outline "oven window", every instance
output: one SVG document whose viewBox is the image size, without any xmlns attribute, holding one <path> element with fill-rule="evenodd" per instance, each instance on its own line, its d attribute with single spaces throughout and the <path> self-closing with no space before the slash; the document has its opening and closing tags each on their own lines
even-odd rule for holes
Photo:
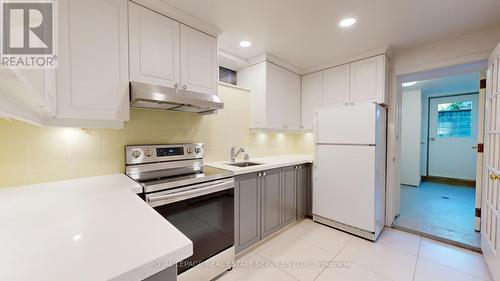
<svg viewBox="0 0 500 281">
<path fill-rule="evenodd" d="M 185 260 L 178 263 L 177 268 L 179 274 L 221 252 L 233 246 L 234 244 L 234 189 L 226 190 L 165 205 L 156 207 L 154 209 L 163 216 L 193 242 L 193 255 Z"/>
</svg>

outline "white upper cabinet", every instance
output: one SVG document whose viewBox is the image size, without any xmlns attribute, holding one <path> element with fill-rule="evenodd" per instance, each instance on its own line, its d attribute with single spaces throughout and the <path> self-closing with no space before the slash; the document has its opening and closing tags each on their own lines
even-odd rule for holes
<svg viewBox="0 0 500 281">
<path fill-rule="evenodd" d="M 306 130 L 312 129 L 313 125 L 313 112 L 321 108 L 328 108 L 340 106 L 348 106 L 365 103 L 371 103 L 386 104 L 387 100 L 386 80 L 387 78 L 387 58 L 385 54 L 384 54 L 339 66 L 326 69 L 325 70 L 302 76 L 301 127 Z"/>
<path fill-rule="evenodd" d="M 344 106 L 349 104 L 350 70 L 350 64 L 340 66 L 328 69 L 323 71 L 323 107 L 329 107 Z"/>
<path fill-rule="evenodd" d="M 59 1 L 59 68 L 57 72 L 57 108 L 56 119 L 119 121 L 128 119 L 129 110 L 128 97 L 129 90 L 128 63 L 128 35 L 127 20 L 128 0 L 88 0 L 84 1 L 76 0 Z M 62 125 L 67 124 L 67 120 L 60 120 Z M 55 119 L 55 126 L 60 121 Z"/>
<path fill-rule="evenodd" d="M 380 55 L 375 57 L 370 58 L 351 63 L 350 66 L 350 103 L 354 104 L 370 102 L 382 103 L 386 103 L 385 95 L 386 95 L 386 55 Z"/>
<path fill-rule="evenodd" d="M 309 130 L 313 130 L 314 116 L 314 112 L 319 109 L 323 107 L 323 99 L 322 95 L 323 89 L 323 72 L 317 72 L 302 76 L 301 108 L 301 129 Z"/>
<path fill-rule="evenodd" d="M 129 18 L 130 63 L 130 80 L 143 82 L 161 86 L 173 88 L 180 85 L 181 72 L 180 74 L 180 23 L 162 15 L 133 3 L 130 3 Z"/>
<path fill-rule="evenodd" d="M 130 3 L 129 23 L 130 29 L 130 80 L 172 88 L 179 88 L 180 92 L 189 91 L 206 94 L 217 94 L 218 69 L 217 56 L 217 38 L 209 35 L 171 19 L 159 13 L 150 10 L 134 3 Z"/>
<path fill-rule="evenodd" d="M 238 80 L 240 86 L 250 89 L 250 129 L 256 129 L 287 130 L 300 130 L 300 115 L 301 83 L 300 76 L 277 65 L 264 61 L 249 67 L 238 72 Z"/>
<path fill-rule="evenodd" d="M 84 1 L 74 0 L 62 0 L 58 2 L 57 22 L 58 26 L 58 68 L 54 70 L 2 70 L 0 76 L 0 92 L 5 93 L 2 97 L 2 104 L 7 106 L 0 106 L 0 115 L 45 126 L 96 127 L 118 128 L 123 127 L 123 121 L 129 119 L 128 32 L 128 0 L 88 0 Z"/>
<path fill-rule="evenodd" d="M 217 52 L 217 39 L 213 37 L 189 27 L 181 24 L 180 31 L 180 37 L 181 55 L 180 59 L 181 69 L 181 79 L 182 89 L 206 94 L 217 94 L 218 71 Z"/>
</svg>

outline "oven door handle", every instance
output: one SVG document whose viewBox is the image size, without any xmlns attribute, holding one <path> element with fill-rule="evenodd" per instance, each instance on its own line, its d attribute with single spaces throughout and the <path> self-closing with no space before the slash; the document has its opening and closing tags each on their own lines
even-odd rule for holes
<svg viewBox="0 0 500 281">
<path fill-rule="evenodd" d="M 231 180 L 226 180 L 215 183 L 206 184 L 194 186 L 190 189 L 182 191 L 167 193 L 169 194 L 157 195 L 146 195 L 146 201 L 150 206 L 154 207 L 172 203 L 204 195 L 225 190 L 229 189 L 234 188 L 234 179 L 229 179 Z"/>
</svg>

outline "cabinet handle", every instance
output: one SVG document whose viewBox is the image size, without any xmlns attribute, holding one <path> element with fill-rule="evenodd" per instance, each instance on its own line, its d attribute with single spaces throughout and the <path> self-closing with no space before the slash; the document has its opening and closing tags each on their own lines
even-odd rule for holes
<svg viewBox="0 0 500 281">
<path fill-rule="evenodd" d="M 263 172 L 263 176 L 266 176 L 266 174 L 267 173 Z"/>
<path fill-rule="evenodd" d="M 258 173 L 258 177 L 261 177 L 261 173 Z"/>
<path fill-rule="evenodd" d="M 490 173 L 490 178 L 492 181 L 499 180 L 500 180 L 500 176 L 492 173 L 491 175 Z"/>
</svg>

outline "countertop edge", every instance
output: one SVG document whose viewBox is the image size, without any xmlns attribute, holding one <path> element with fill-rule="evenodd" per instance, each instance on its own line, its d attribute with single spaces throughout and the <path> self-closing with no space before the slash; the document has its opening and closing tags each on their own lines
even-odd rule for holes
<svg viewBox="0 0 500 281">
<path fill-rule="evenodd" d="M 205 165 L 216 168 L 227 170 L 233 172 L 235 176 L 245 174 L 257 172 L 267 170 L 295 165 L 304 164 L 309 164 L 313 163 L 312 156 L 303 156 L 303 159 L 297 159 L 297 156 L 292 156 L 292 157 L 285 155 L 281 156 L 265 157 L 251 158 L 248 162 L 263 163 L 265 164 L 246 167 L 234 167 L 227 164 L 230 161 L 222 161 L 207 163 Z M 296 159 L 289 159 L 294 158 Z"/>
</svg>

